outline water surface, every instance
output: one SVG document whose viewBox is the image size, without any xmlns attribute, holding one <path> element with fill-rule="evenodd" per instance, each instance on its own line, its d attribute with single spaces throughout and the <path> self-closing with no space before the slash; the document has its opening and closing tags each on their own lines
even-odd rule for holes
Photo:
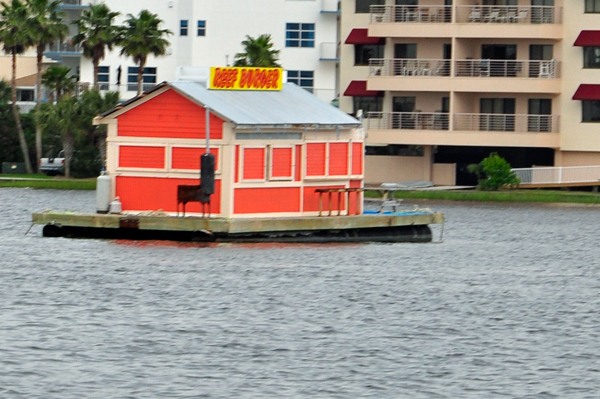
<svg viewBox="0 0 600 399">
<path fill-rule="evenodd" d="M 447 216 L 443 243 L 413 244 L 294 245 L 179 244 L 175 243 L 44 238 L 38 225 L 30 229 L 31 213 L 46 209 L 94 211 L 94 192 L 0 189 L 0 322 L 0 398 L 597 398 L 600 391 L 600 250 L 598 245 L 599 207 L 466 204 L 439 203 L 434 206 Z"/>
</svg>

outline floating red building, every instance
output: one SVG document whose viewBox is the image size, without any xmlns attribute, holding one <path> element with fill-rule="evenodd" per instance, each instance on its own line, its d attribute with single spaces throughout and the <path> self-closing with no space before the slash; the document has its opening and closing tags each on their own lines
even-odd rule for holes
<svg viewBox="0 0 600 399">
<path fill-rule="evenodd" d="M 112 196 L 120 198 L 123 212 L 162 211 L 169 213 L 177 213 L 177 186 L 198 184 L 200 173 L 200 156 L 207 151 L 207 127 L 209 132 L 209 150 L 215 157 L 215 192 L 210 199 L 212 216 L 225 218 L 256 217 L 288 217 L 318 215 L 320 206 L 318 189 L 335 188 L 359 188 L 363 187 L 364 139 L 360 122 L 290 82 L 273 86 L 273 70 L 268 70 L 266 85 L 235 90 L 221 90 L 204 82 L 190 81 L 164 82 L 144 95 L 128 102 L 96 119 L 96 123 L 108 125 L 107 150 L 107 172 L 111 179 Z M 357 192 L 332 202 L 332 210 L 340 214 L 360 213 L 363 193 Z M 202 214 L 201 203 L 188 203 L 187 214 Z M 228 68 L 233 72 L 244 72 L 239 68 Z M 235 89 L 235 85 L 228 85 L 227 89 Z"/>
</svg>

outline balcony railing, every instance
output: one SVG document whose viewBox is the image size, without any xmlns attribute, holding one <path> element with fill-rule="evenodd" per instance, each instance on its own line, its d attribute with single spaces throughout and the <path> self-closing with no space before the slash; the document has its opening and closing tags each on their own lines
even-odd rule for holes
<svg viewBox="0 0 600 399">
<path fill-rule="evenodd" d="M 454 114 L 453 123 L 453 131 L 478 131 L 532 133 L 556 133 L 559 129 L 559 117 L 555 115 L 511 114 Z M 449 130 L 450 124 L 450 114 L 442 112 L 368 112 L 363 122 L 364 129 L 382 130 L 423 130 L 440 131 Z"/>
<path fill-rule="evenodd" d="M 456 6 L 456 23 L 496 23 L 519 24 L 562 24 L 562 8 L 551 6 L 482 6 L 477 5 L 473 6 Z"/>
<path fill-rule="evenodd" d="M 62 4 L 69 5 L 82 5 L 82 1 L 80 0 L 62 0 Z"/>
<path fill-rule="evenodd" d="M 478 60 L 455 60 L 455 76 L 462 77 L 509 77 L 532 78 L 559 78 L 561 63 L 555 60 L 503 60 L 482 59 Z"/>
<path fill-rule="evenodd" d="M 438 6 L 434 5 L 420 6 L 413 5 L 409 6 L 403 5 L 372 5 L 370 9 L 371 23 L 451 23 L 455 12 L 455 23 L 491 23 L 496 24 L 500 23 L 513 24 L 562 24 L 562 7 L 548 6 L 481 6 L 477 5 L 463 6 Z"/>
<path fill-rule="evenodd" d="M 453 127 L 453 131 L 485 131 L 516 132 L 555 133 L 559 131 L 559 117 L 555 115 L 512 114 L 466 113 L 454 114 Z"/>
<path fill-rule="evenodd" d="M 79 44 L 75 45 L 69 42 L 57 42 L 48 46 L 47 49 L 48 52 L 67 53 L 82 53 L 82 50 L 80 45 Z"/>
<path fill-rule="evenodd" d="M 424 6 L 386 5 L 372 5 L 370 8 L 371 22 L 383 22 L 388 23 L 392 22 L 425 23 L 447 23 L 452 22 L 452 6 L 440 6 L 430 5 Z"/>
<path fill-rule="evenodd" d="M 449 124 L 449 114 L 440 112 L 368 112 L 363 124 L 366 129 L 382 129 L 419 130 L 448 130 Z"/>
<path fill-rule="evenodd" d="M 376 59 L 374 58 L 369 60 L 369 75 L 374 76 L 450 76 L 450 60 L 430 59 Z"/>
<path fill-rule="evenodd" d="M 531 78 L 560 78 L 561 72 L 561 62 L 554 60 L 492 60 L 488 59 L 470 60 L 456 60 L 454 75 L 458 77 L 508 77 Z M 440 59 L 369 59 L 369 76 L 450 76 L 451 70 L 451 61 Z"/>
</svg>

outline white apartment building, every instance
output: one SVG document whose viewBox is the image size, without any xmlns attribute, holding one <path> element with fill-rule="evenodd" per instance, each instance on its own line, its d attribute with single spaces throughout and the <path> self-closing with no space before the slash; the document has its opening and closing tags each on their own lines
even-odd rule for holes
<svg viewBox="0 0 600 399">
<path fill-rule="evenodd" d="M 513 167 L 600 165 L 600 29 L 600 0 L 341 0 L 341 20 L 340 109 L 350 113 L 363 109 L 367 133 L 366 182 L 425 180 L 441 184 L 473 184 L 476 179 L 465 170 L 468 164 L 477 163 L 494 151 L 508 160 Z"/>
<path fill-rule="evenodd" d="M 121 13 L 116 22 L 121 25 L 129 14 L 137 15 L 143 8 L 155 13 L 165 22 L 162 27 L 173 32 L 168 38 L 171 44 L 165 57 L 149 57 L 144 74 L 145 85 L 149 87 L 166 80 L 174 80 L 179 66 L 194 67 L 224 66 L 233 64 L 235 54 L 244 51 L 241 42 L 249 35 L 255 38 L 262 34 L 270 34 L 275 49 L 280 50 L 280 63 L 287 72 L 288 80 L 308 89 L 326 102 L 330 102 L 338 96 L 336 84 L 339 59 L 337 54 L 339 13 L 337 0 L 155 0 L 133 1 L 102 0 L 63 0 L 63 8 L 69 22 L 76 20 L 90 4 L 106 3 L 110 9 Z M 119 90 L 122 99 L 129 99 L 136 94 L 137 68 L 132 59 L 119 55 L 120 49 L 115 47 L 100 64 L 100 74 L 101 90 Z M 80 83 L 90 83 L 93 79 L 92 61 L 82 57 L 81 51 L 68 40 L 51 48 L 46 55 L 71 67 L 80 77 Z M 76 34 L 76 30 L 73 24 L 70 37 Z"/>
</svg>

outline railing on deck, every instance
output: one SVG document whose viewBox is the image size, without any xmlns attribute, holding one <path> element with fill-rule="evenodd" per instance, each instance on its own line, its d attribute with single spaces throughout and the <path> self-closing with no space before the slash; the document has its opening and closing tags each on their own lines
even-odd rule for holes
<svg viewBox="0 0 600 399">
<path fill-rule="evenodd" d="M 600 165 L 596 166 L 585 166 L 563 167 L 546 167 L 524 168 L 518 168 L 512 169 L 520 180 L 522 185 L 535 184 L 563 184 L 592 183 L 600 181 Z"/>
<path fill-rule="evenodd" d="M 476 113 L 460 113 L 454 115 L 454 120 L 453 131 L 492 131 L 546 133 L 553 133 L 559 131 L 559 117 L 555 115 L 514 114 Z"/>
<path fill-rule="evenodd" d="M 426 23 L 447 23 L 452 22 L 452 6 L 442 6 L 430 5 L 424 6 L 388 5 L 372 5 L 370 8 L 371 22 L 381 22 L 388 23 L 393 22 Z"/>
<path fill-rule="evenodd" d="M 518 6 L 514 5 L 508 6 L 489 6 L 472 5 L 468 6 L 456 6 L 456 23 L 496 23 L 519 24 L 562 24 L 562 7 L 548 6 Z"/>
<path fill-rule="evenodd" d="M 369 60 L 369 72 L 370 76 L 450 76 L 450 60 L 434 59 L 385 59 L 373 58 Z"/>
<path fill-rule="evenodd" d="M 363 122 L 364 128 L 377 130 L 382 129 L 416 130 L 448 130 L 449 124 L 449 114 L 441 112 L 368 112 L 366 117 Z"/>
<path fill-rule="evenodd" d="M 476 60 L 470 59 L 465 60 L 455 60 L 455 76 L 460 77 L 507 77 L 530 78 L 559 78 L 561 63 L 555 60 L 510 60 L 480 59 Z"/>
</svg>

